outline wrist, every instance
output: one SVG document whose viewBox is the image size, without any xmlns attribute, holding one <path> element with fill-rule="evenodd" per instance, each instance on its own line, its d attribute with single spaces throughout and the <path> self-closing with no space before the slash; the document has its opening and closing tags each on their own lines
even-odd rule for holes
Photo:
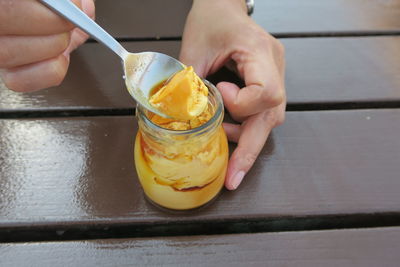
<svg viewBox="0 0 400 267">
<path fill-rule="evenodd" d="M 234 10 L 241 13 L 247 14 L 248 11 L 246 1 L 244 0 L 193 0 L 193 7 L 197 6 L 201 6 L 203 8 L 210 9 L 215 10 L 213 9 Z"/>
</svg>

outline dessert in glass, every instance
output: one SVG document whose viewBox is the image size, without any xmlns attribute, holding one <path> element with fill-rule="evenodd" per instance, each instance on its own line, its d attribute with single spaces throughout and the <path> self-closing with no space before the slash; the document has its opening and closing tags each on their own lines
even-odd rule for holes
<svg viewBox="0 0 400 267">
<path fill-rule="evenodd" d="M 152 113 L 141 106 L 137 107 L 139 130 L 136 137 L 134 154 L 136 168 L 141 185 L 147 198 L 155 204 L 164 208 L 175 210 L 187 210 L 201 207 L 215 198 L 223 187 L 228 161 L 228 147 L 227 138 L 222 126 L 224 111 L 222 99 L 217 89 L 210 82 L 201 80 L 194 72 L 192 67 L 188 67 L 176 74 L 167 81 L 162 82 L 153 90 L 150 103 L 171 118 L 165 118 Z"/>
</svg>

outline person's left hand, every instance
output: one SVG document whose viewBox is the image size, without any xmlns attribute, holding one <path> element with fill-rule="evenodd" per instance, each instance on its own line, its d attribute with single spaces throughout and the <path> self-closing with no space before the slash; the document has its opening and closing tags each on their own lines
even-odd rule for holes
<svg viewBox="0 0 400 267">
<path fill-rule="evenodd" d="M 230 190 L 236 189 L 245 175 L 253 165 L 273 128 L 283 123 L 285 114 L 286 100 L 284 84 L 284 76 L 285 66 L 283 45 L 257 25 L 246 13 L 246 9 L 243 0 L 194 0 L 193 6 L 188 16 L 185 27 L 180 58 L 184 64 L 193 66 L 198 75 L 204 77 L 216 71 L 224 65 L 234 67 L 237 72 L 245 81 L 245 87 L 240 89 L 237 85 L 226 82 L 222 82 L 216 85 L 222 95 L 225 105 L 233 119 L 242 124 L 232 124 L 224 123 L 224 128 L 230 141 L 237 142 L 237 147 L 230 158 L 225 183 L 226 188 Z"/>
</svg>

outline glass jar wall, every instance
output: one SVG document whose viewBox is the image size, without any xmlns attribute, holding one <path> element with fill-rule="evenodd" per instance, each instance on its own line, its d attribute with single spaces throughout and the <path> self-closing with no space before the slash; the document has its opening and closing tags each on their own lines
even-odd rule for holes
<svg viewBox="0 0 400 267">
<path fill-rule="evenodd" d="M 216 88 L 211 83 L 204 81 L 209 90 L 208 101 L 208 108 L 214 113 L 209 121 L 197 128 L 182 131 L 166 129 L 155 124 L 149 119 L 150 115 L 148 111 L 141 107 L 137 107 L 137 112 L 139 127 L 135 142 L 135 164 L 139 179 L 146 195 L 151 201 L 162 207 L 175 210 L 184 210 L 196 208 L 204 205 L 216 197 L 223 187 L 228 161 L 228 147 L 226 135 L 222 127 L 222 122 L 224 113 L 222 99 Z"/>
</svg>

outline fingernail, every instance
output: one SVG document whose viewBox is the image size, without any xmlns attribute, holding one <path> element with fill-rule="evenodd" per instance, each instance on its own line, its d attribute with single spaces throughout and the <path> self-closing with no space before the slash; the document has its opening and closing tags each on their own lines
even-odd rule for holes
<svg viewBox="0 0 400 267">
<path fill-rule="evenodd" d="M 94 19 L 95 14 L 94 13 L 94 8 L 93 6 L 94 2 L 95 1 L 91 2 L 88 0 L 81 0 L 82 7 L 82 11 L 86 13 L 90 18 Z"/>
<path fill-rule="evenodd" d="M 70 51 L 69 50 L 71 49 L 67 48 L 63 53 L 63 56 L 69 60 Z"/>
<path fill-rule="evenodd" d="M 244 171 L 239 171 L 238 174 L 237 172 L 233 178 L 232 182 L 232 186 L 235 191 L 242 181 L 244 177 L 245 173 Z"/>
<path fill-rule="evenodd" d="M 83 0 L 81 0 L 81 3 L 82 11 L 86 13 L 88 9 L 88 5 L 87 1 Z"/>
</svg>

